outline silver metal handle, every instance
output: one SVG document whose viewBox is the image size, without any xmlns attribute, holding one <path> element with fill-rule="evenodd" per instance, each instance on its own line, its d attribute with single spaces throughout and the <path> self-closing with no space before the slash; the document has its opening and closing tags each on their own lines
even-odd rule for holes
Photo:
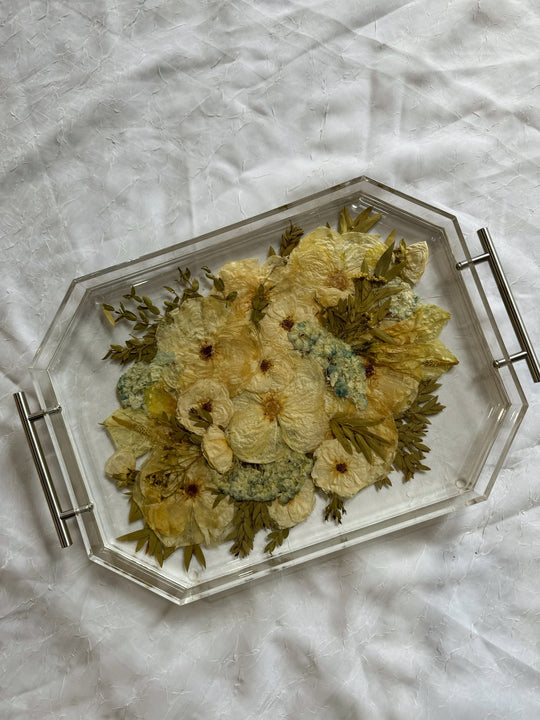
<svg viewBox="0 0 540 720">
<path fill-rule="evenodd" d="M 510 363 L 525 359 L 534 382 L 540 382 L 540 365 L 513 296 L 494 246 L 491 236 L 487 228 L 482 228 L 477 231 L 484 253 L 470 259 L 456 263 L 456 269 L 461 270 L 473 264 L 488 261 L 498 288 L 520 345 L 521 351 L 513 354 L 506 358 L 499 359 L 494 361 L 494 366 L 498 368 Z"/>
<path fill-rule="evenodd" d="M 38 435 L 33 425 L 35 421 L 41 419 L 46 415 L 62 411 L 59 406 L 31 413 L 24 392 L 18 392 L 13 395 L 25 433 L 41 483 L 42 487 L 62 549 L 72 545 L 72 541 L 66 520 L 78 514 L 91 510 L 93 506 L 89 504 L 82 507 L 63 511 L 60 505 L 54 485 Z"/>
</svg>

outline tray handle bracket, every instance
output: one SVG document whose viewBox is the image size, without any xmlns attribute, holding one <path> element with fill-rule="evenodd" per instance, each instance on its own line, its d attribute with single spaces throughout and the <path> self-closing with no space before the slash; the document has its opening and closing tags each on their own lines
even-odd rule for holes
<svg viewBox="0 0 540 720">
<path fill-rule="evenodd" d="M 506 309 L 520 345 L 521 351 L 513 354 L 506 358 L 494 360 L 494 367 L 499 368 L 509 363 L 513 363 L 525 359 L 534 382 L 540 382 L 540 366 L 530 339 L 518 309 L 512 292 L 495 249 L 491 236 L 487 228 L 482 228 L 477 231 L 484 253 L 457 263 L 456 268 L 460 271 L 472 265 L 487 261 L 489 264 Z"/>
<path fill-rule="evenodd" d="M 66 548 L 72 545 L 72 540 L 66 520 L 79 514 L 90 511 L 94 508 L 91 503 L 80 507 L 62 510 L 38 435 L 34 427 L 34 423 L 49 414 L 61 412 L 61 407 L 57 406 L 31 413 L 24 392 L 20 391 L 13 395 L 28 444 L 31 450 L 35 466 L 39 476 L 47 504 L 62 548 Z"/>
</svg>

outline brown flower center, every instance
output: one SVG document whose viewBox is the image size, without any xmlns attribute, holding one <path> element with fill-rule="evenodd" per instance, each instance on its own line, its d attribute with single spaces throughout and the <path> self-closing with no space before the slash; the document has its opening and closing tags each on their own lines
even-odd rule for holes
<svg viewBox="0 0 540 720">
<path fill-rule="evenodd" d="M 372 377 L 375 373 L 375 368 L 373 364 L 368 362 L 365 366 L 366 379 Z"/>
<path fill-rule="evenodd" d="M 350 283 L 349 279 L 342 270 L 335 270 L 330 273 L 327 279 L 326 284 L 327 286 L 335 288 L 339 290 L 344 290 L 348 288 Z"/>
<path fill-rule="evenodd" d="M 288 315 L 287 317 L 282 320 L 280 324 L 282 328 L 288 332 L 293 328 L 294 324 L 294 320 L 292 315 Z"/>
<path fill-rule="evenodd" d="M 262 402 L 262 407 L 264 416 L 270 420 L 274 420 L 277 415 L 282 411 L 283 407 L 281 401 L 272 393 L 268 393 L 264 398 Z"/>
<path fill-rule="evenodd" d="M 185 486 L 184 491 L 185 493 L 188 497 L 193 498 L 197 497 L 200 493 L 200 488 L 198 484 L 194 482 L 190 482 L 189 484 Z"/>
<path fill-rule="evenodd" d="M 259 366 L 262 373 L 265 373 L 272 368 L 273 364 L 272 360 L 265 358 L 261 361 L 261 362 Z"/>
<path fill-rule="evenodd" d="M 214 353 L 214 349 L 212 345 L 213 344 L 211 344 L 206 343 L 201 346 L 199 353 L 200 357 L 204 360 L 208 360 L 212 357 Z"/>
<path fill-rule="evenodd" d="M 342 473 L 346 473 L 348 469 L 347 464 L 343 462 L 338 462 L 335 467 L 338 472 L 344 474 Z"/>
<path fill-rule="evenodd" d="M 213 408 L 211 400 L 207 400 L 201 404 L 201 409 L 207 412 L 211 413 Z"/>
</svg>

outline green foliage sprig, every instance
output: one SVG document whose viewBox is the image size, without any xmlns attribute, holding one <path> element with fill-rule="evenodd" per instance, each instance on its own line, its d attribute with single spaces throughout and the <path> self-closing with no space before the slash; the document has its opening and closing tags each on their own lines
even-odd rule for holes
<svg viewBox="0 0 540 720">
<path fill-rule="evenodd" d="M 402 472 L 404 476 L 403 481 L 407 482 L 414 476 L 417 471 L 426 471 L 430 469 L 423 462 L 430 448 L 422 441 L 427 432 L 427 428 L 431 421 L 428 416 L 441 412 L 446 407 L 439 402 L 435 392 L 441 385 L 434 380 L 428 380 L 420 383 L 418 395 L 411 407 L 400 417 L 395 420 L 398 436 L 398 448 L 394 460 L 394 468 Z"/>
<path fill-rule="evenodd" d="M 272 554 L 276 548 L 281 546 L 289 534 L 289 528 L 280 529 L 270 532 L 267 538 L 268 542 L 264 549 L 264 552 Z"/>
<path fill-rule="evenodd" d="M 321 308 L 318 314 L 320 323 L 337 337 L 351 345 L 355 353 L 366 350 L 366 344 L 375 339 L 395 345 L 394 339 L 377 326 L 384 320 L 390 310 L 391 298 L 402 291 L 401 287 L 387 285 L 389 281 L 398 275 L 402 268 L 402 264 L 390 265 L 392 257 L 392 246 L 389 246 L 379 260 L 373 272 L 370 273 L 365 260 L 359 277 L 354 279 L 354 293 L 342 299 L 334 306 Z"/>
<path fill-rule="evenodd" d="M 368 420 L 352 417 L 345 413 L 338 413 L 330 421 L 330 428 L 334 436 L 340 443 L 347 453 L 352 454 L 353 450 L 364 455 L 370 464 L 373 462 L 373 452 L 384 460 L 386 460 L 385 448 L 390 444 L 388 440 L 368 430 L 368 428 L 379 424 L 382 420 Z"/>
<path fill-rule="evenodd" d="M 265 311 L 269 304 L 269 294 L 274 286 L 270 286 L 266 287 L 262 282 L 258 287 L 256 293 L 251 302 L 252 308 L 250 318 L 257 328 L 260 322 L 264 317 L 266 313 Z"/>
<path fill-rule="evenodd" d="M 146 522 L 144 527 L 135 531 L 121 536 L 117 538 L 118 541 L 133 542 L 137 543 L 135 551 L 138 552 L 146 545 L 145 552 L 149 555 L 155 557 L 161 567 L 163 563 L 177 548 L 165 546 Z"/>
<path fill-rule="evenodd" d="M 339 232 L 343 233 L 351 231 L 367 233 L 382 217 L 382 214 L 378 213 L 371 214 L 373 210 L 372 205 L 363 211 L 353 220 L 346 207 L 340 211 L 338 226 Z"/>
<path fill-rule="evenodd" d="M 290 226 L 282 235 L 280 244 L 279 255 L 283 257 L 288 257 L 297 245 L 304 234 L 302 228 L 299 227 L 290 222 Z"/>
<path fill-rule="evenodd" d="M 341 524 L 342 516 L 347 513 L 344 504 L 344 500 L 335 493 L 331 493 L 329 496 L 329 502 L 324 511 L 324 518 L 326 522 L 330 519 L 334 520 L 337 524 Z"/>
<path fill-rule="evenodd" d="M 228 539 L 234 541 L 230 551 L 233 555 L 243 558 L 247 556 L 253 548 L 254 538 L 257 533 L 263 529 L 271 529 L 272 523 L 267 507 L 267 503 L 256 501 L 235 501 L 236 509 L 234 520 L 234 528 Z"/>
</svg>

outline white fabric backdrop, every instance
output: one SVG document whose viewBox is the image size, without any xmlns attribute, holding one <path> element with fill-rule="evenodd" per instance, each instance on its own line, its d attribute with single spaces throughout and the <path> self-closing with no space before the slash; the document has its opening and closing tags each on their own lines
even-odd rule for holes
<svg viewBox="0 0 540 720">
<path fill-rule="evenodd" d="M 368 0 L 364 2 L 257 0 L 94 0 L 8 0 L 2 4 L 0 33 L 2 138 L 1 153 L 1 460 L 0 717 L 28 719 L 94 718 L 129 720 L 217 718 L 519 719 L 536 717 L 540 703 L 540 588 L 539 393 L 522 366 L 518 369 L 531 406 L 489 501 L 396 540 L 390 538 L 216 600 L 180 608 L 88 562 L 80 542 L 64 552 L 59 549 L 11 397 L 14 391 L 31 388 L 26 369 L 72 278 L 219 227 L 363 173 L 472 217 L 490 227 L 533 341 L 538 344 L 540 127 L 539 56 L 540 12 L 536 0 Z"/>
</svg>

